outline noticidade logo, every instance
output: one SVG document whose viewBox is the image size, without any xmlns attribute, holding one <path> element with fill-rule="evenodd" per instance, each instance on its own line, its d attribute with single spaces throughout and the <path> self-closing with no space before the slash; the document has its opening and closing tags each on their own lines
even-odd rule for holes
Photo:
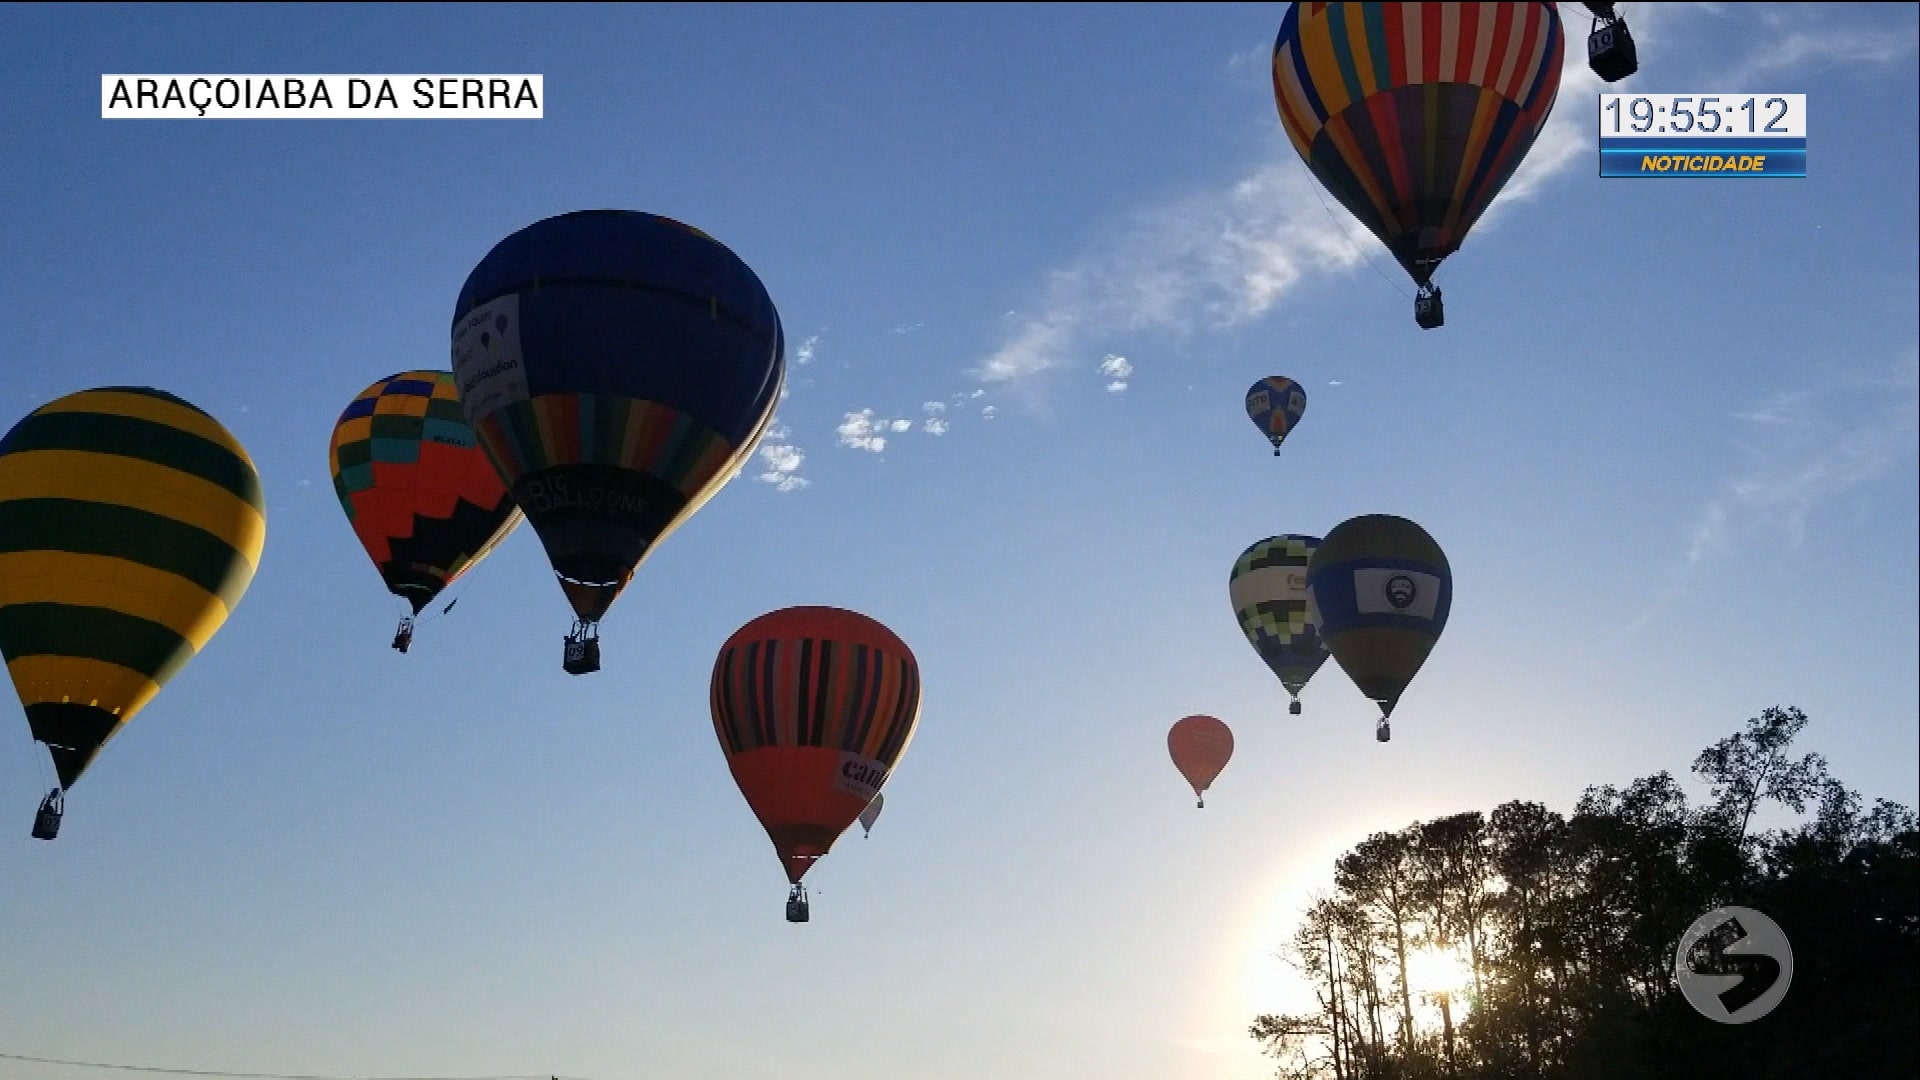
<svg viewBox="0 0 1920 1080">
<path fill-rule="evenodd" d="M 1679 939 L 1675 955 L 1675 976 L 1684 997 L 1699 1013 L 1721 1024 L 1742 1024 L 1758 1020 L 1773 1011 L 1786 996 L 1793 974 L 1793 953 L 1782 928 L 1766 915 L 1744 907 L 1727 907 L 1712 910 L 1694 922 Z"/>
</svg>

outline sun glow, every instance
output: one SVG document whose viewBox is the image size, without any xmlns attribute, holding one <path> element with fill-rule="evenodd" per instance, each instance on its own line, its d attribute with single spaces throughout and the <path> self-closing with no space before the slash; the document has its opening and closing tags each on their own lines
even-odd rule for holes
<svg viewBox="0 0 1920 1080">
<path fill-rule="evenodd" d="M 1470 992 L 1473 987 L 1470 961 L 1463 948 L 1428 946 L 1409 952 L 1407 962 L 1407 981 L 1410 994 L 1417 1000 L 1437 1004 L 1444 996 L 1456 1017 L 1465 1013 L 1470 1005 Z"/>
</svg>

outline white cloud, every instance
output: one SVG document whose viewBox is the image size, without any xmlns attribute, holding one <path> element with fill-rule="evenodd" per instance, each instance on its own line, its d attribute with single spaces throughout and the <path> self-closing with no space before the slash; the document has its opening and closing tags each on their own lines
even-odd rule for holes
<svg viewBox="0 0 1920 1080">
<path fill-rule="evenodd" d="M 925 323 L 915 323 L 910 325 L 905 324 L 897 326 L 892 329 L 893 333 L 899 335 L 905 335 L 923 327 Z"/>
<path fill-rule="evenodd" d="M 927 434 L 937 436 L 945 434 L 949 429 L 949 422 L 936 416 L 925 419 L 922 430 Z"/>
<path fill-rule="evenodd" d="M 928 401 L 923 403 L 922 409 L 929 414 L 938 414 L 944 412 L 947 407 L 946 403 L 939 401 Z"/>
<path fill-rule="evenodd" d="M 1128 387 L 1128 381 L 1134 369 L 1132 363 L 1124 357 L 1114 354 L 1108 354 L 1102 361 L 1099 367 L 1100 374 L 1110 380 L 1105 388 L 1110 393 L 1124 392 Z"/>
<path fill-rule="evenodd" d="M 790 437 L 790 431 L 785 425 L 776 423 L 766 432 L 757 451 L 763 470 L 757 477 L 759 481 L 771 484 L 780 492 L 790 492 L 806 488 L 811 482 L 797 473 L 804 462 L 805 452 L 785 441 Z"/>
<path fill-rule="evenodd" d="M 803 366 L 811 363 L 815 356 L 817 345 L 821 335 L 816 334 L 810 336 L 798 345 L 795 352 L 795 361 L 797 365 Z"/>
<path fill-rule="evenodd" d="M 1825 504 L 1870 483 L 1920 454 L 1920 409 L 1915 400 L 1920 388 L 1920 347 L 1887 371 L 1827 381 L 1819 392 L 1800 390 L 1778 394 L 1737 415 L 1748 428 L 1745 444 L 1748 466 L 1723 484 L 1720 491 L 1700 509 L 1690 529 L 1687 560 L 1692 565 L 1725 548 L 1746 532 L 1783 530 L 1795 547 L 1804 542 L 1808 520 Z"/>
<path fill-rule="evenodd" d="M 885 450 L 886 440 L 883 433 L 890 427 L 890 421 L 876 420 L 873 410 L 869 408 L 854 412 L 847 412 L 837 430 L 840 446 L 877 453 Z"/>
<path fill-rule="evenodd" d="M 993 419 L 997 412 L 997 406 L 991 405 L 987 405 L 982 408 L 981 416 L 985 419 Z"/>
<path fill-rule="evenodd" d="M 892 432 L 899 433 L 905 432 L 911 429 L 912 425 L 912 421 L 905 419 L 896 419 L 889 422 L 888 427 Z"/>
</svg>

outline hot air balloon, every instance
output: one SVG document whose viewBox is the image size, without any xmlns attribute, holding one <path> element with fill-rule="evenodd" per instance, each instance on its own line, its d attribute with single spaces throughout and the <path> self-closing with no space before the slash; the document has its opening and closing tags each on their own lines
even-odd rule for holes
<svg viewBox="0 0 1920 1080">
<path fill-rule="evenodd" d="M 1269 376 L 1258 381 L 1248 390 L 1245 401 L 1247 415 L 1272 444 L 1274 456 L 1279 456 L 1283 442 L 1304 413 L 1306 399 L 1303 388 L 1292 379 L 1281 376 Z"/>
<path fill-rule="evenodd" d="M 1311 609 L 1306 567 L 1320 540 L 1311 536 L 1287 534 L 1267 538 L 1248 547 L 1237 559 L 1230 574 L 1229 593 L 1236 617 L 1245 637 L 1290 694 L 1290 714 L 1299 715 L 1302 710 L 1297 696 L 1329 656 L 1320 636 L 1316 613 Z"/>
<path fill-rule="evenodd" d="M 876 793 L 873 799 L 861 813 L 858 819 L 863 828 L 863 836 L 870 837 L 871 829 L 879 816 L 884 804 L 884 794 Z"/>
<path fill-rule="evenodd" d="M 1177 768 L 1193 789 L 1199 808 L 1204 808 L 1204 794 L 1226 766 L 1233 752 L 1233 736 L 1223 721 L 1209 715 L 1189 715 L 1174 723 L 1167 735 L 1168 750 Z"/>
<path fill-rule="evenodd" d="M 575 615 L 562 667 L 576 676 L 599 668 L 598 623 L 649 553 L 723 487 L 766 430 L 785 377 L 784 336 L 774 304 L 750 267 L 702 231 L 658 215 L 618 210 L 573 212 L 538 222 L 502 240 L 473 270 L 459 294 L 452 329 L 452 363 L 465 416 L 541 543 Z"/>
<path fill-rule="evenodd" d="M 258 567 L 266 534 L 260 479 L 246 451 L 221 424 L 192 404 L 157 389 L 115 386 L 73 393 L 34 410 L 0 439 L 0 647 L 34 739 L 47 745 L 59 782 L 42 801 L 32 835 L 51 841 L 58 832 L 65 796 L 105 746 L 215 634 L 245 593 Z"/>
<path fill-rule="evenodd" d="M 1289 140 L 1322 185 L 1384 244 L 1417 285 L 1416 322 L 1425 329 L 1445 322 L 1440 292 L 1431 279 L 1440 262 L 1455 251 L 1524 158 L 1551 112 L 1559 86 L 1565 41 L 1555 3 L 1531 0 L 1509 3 L 1294 3 L 1285 15 L 1275 43 L 1272 74 L 1276 103 Z"/>
<path fill-rule="evenodd" d="M 523 519 L 466 421 L 451 371 L 414 370 L 389 376 L 368 386 L 343 410 L 330 437 L 329 464 L 335 491 L 357 538 L 373 562 L 388 590 L 409 603 L 412 612 L 401 619 L 392 647 L 405 654 L 411 642 L 414 616 L 490 553 Z"/>
<path fill-rule="evenodd" d="M 1390 716 L 1405 690 L 1425 662 L 1448 620 L 1452 597 L 1452 581 L 1447 558 L 1432 537 L 1415 522 L 1391 515 L 1365 515 L 1340 523 L 1317 547 L 1308 566 L 1308 584 L 1322 621 L 1321 632 L 1329 652 L 1363 694 L 1382 708 L 1375 737 L 1381 742 L 1390 741 Z"/>
<path fill-rule="evenodd" d="M 789 607 L 759 616 L 736 631 L 721 648 L 712 675 L 710 701 L 716 734 L 738 787 L 769 836 L 789 878 L 788 922 L 808 922 L 808 902 L 801 878 L 868 807 L 878 812 L 880 790 L 912 740 L 919 714 L 920 682 L 916 657 L 892 631 L 868 616 L 836 607 Z"/>
</svg>

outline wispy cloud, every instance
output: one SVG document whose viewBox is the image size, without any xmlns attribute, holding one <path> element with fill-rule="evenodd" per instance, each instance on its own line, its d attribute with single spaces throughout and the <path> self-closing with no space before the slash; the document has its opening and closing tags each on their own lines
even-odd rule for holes
<svg viewBox="0 0 1920 1080">
<path fill-rule="evenodd" d="M 905 324 L 896 326 L 892 329 L 892 333 L 899 335 L 903 335 L 911 333 L 923 327 L 924 323 L 917 322 L 909 325 Z"/>
<path fill-rule="evenodd" d="M 816 334 L 810 336 L 800 343 L 796 349 L 794 358 L 797 365 L 804 366 L 810 364 L 814 359 L 818 343 L 821 335 Z"/>
<path fill-rule="evenodd" d="M 796 491 L 807 487 L 811 481 L 798 474 L 805 458 L 804 451 L 789 443 L 790 431 L 785 425 L 776 423 L 770 427 L 764 436 L 758 449 L 762 470 L 757 477 L 760 481 L 773 485 L 778 492 Z"/>
<path fill-rule="evenodd" d="M 947 403 L 940 401 L 930 401 L 923 403 L 922 409 L 928 415 L 923 422 L 922 430 L 927 434 L 937 436 L 944 435 L 949 429 L 949 423 L 943 416 L 947 409 Z"/>
<path fill-rule="evenodd" d="M 1689 531 L 1687 562 L 1695 565 L 1732 544 L 1745 532 L 1783 530 L 1794 546 L 1805 542 L 1807 523 L 1820 508 L 1915 459 L 1920 438 L 1920 347 L 1889 369 L 1826 382 L 1819 391 L 1799 390 L 1777 394 L 1735 415 L 1743 424 L 1748 463 L 1700 509 Z"/>
<path fill-rule="evenodd" d="M 1269 162 L 1238 181 L 1134 214 L 1112 239 L 1047 276 L 1038 310 L 1013 317 L 1002 343 L 973 370 L 973 376 L 988 384 L 1018 384 L 1066 363 L 1102 336 L 1151 330 L 1182 333 L 1207 325 L 1229 327 L 1259 317 L 1308 274 L 1357 266 L 1364 256 L 1345 228 L 1331 216 L 1305 167 L 1295 160 Z"/>
<path fill-rule="evenodd" d="M 1920 48 L 1920 29 L 1910 17 L 1872 25 L 1836 25 L 1834 4 L 1770 5 L 1769 24 L 1773 31 L 1767 44 L 1705 84 L 1717 86 L 1753 86 L 1788 72 L 1799 75 L 1826 69 L 1888 65 L 1914 55 Z"/>
<path fill-rule="evenodd" d="M 1129 386 L 1129 380 L 1134 370 L 1134 366 L 1127 358 L 1114 354 L 1108 354 L 1099 365 L 1099 373 L 1109 380 L 1106 387 L 1109 393 L 1123 393 Z"/>
</svg>

